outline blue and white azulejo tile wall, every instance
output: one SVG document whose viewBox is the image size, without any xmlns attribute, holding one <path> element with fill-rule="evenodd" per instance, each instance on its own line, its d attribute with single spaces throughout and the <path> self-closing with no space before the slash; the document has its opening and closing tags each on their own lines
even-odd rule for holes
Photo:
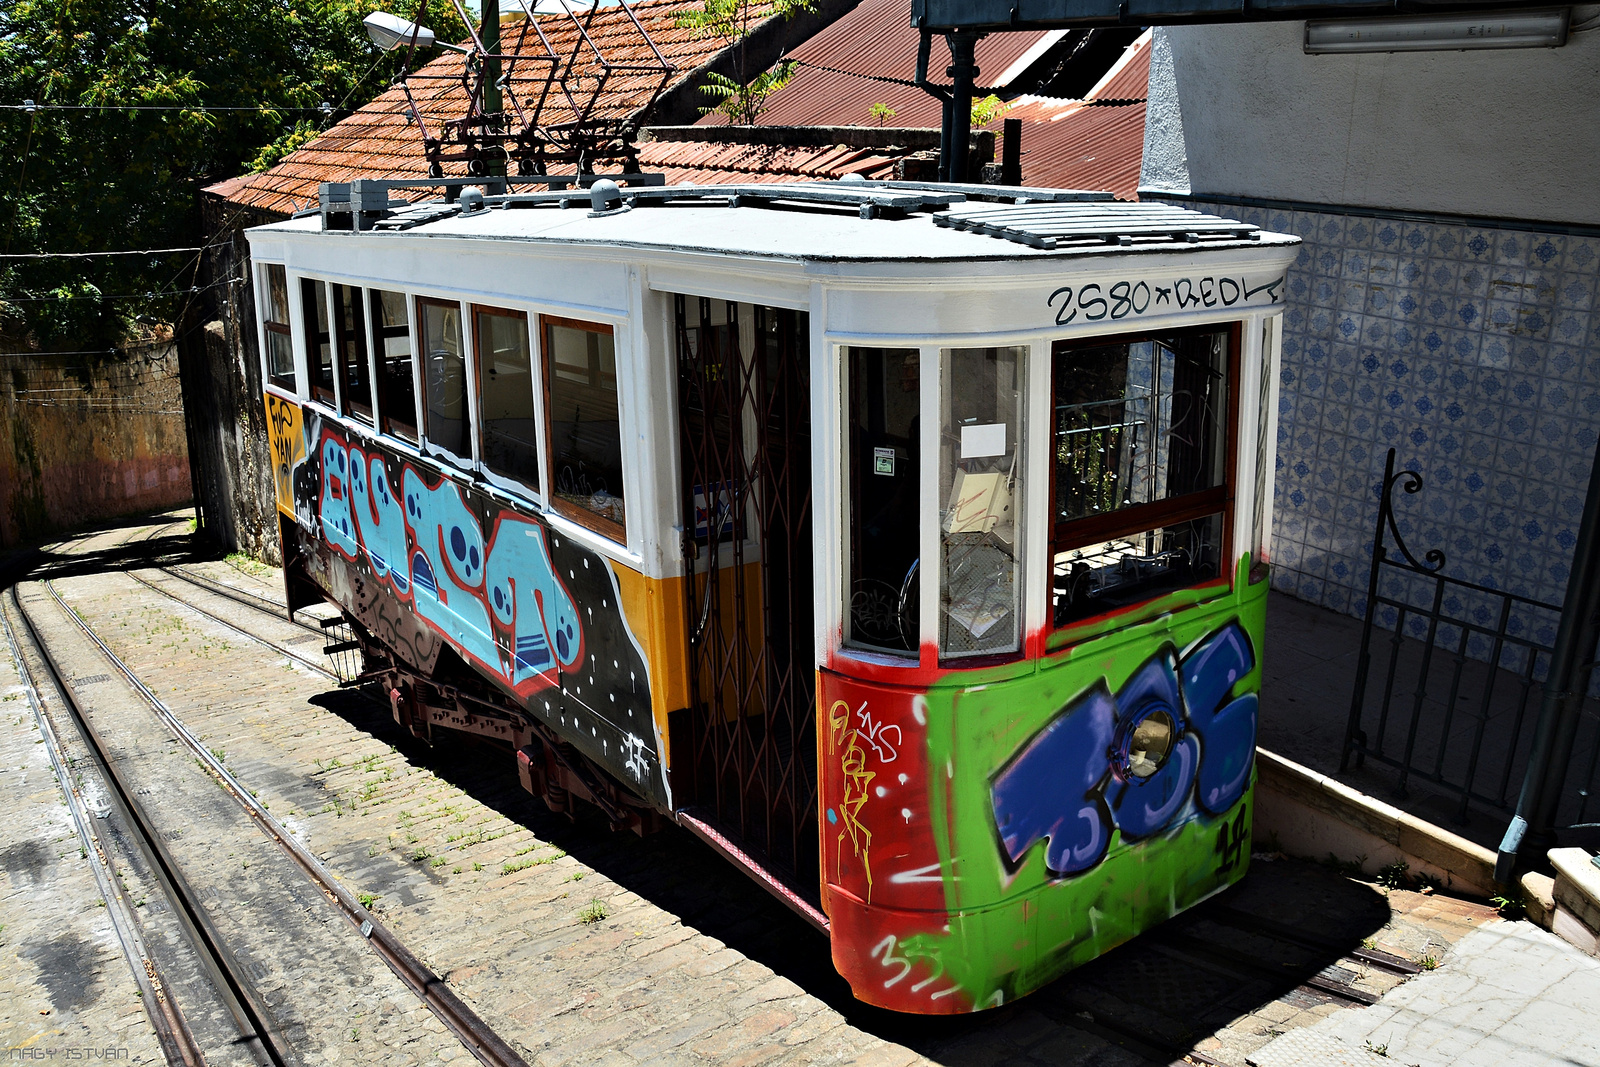
<svg viewBox="0 0 1600 1067">
<path fill-rule="evenodd" d="M 1600 427 L 1600 237 L 1376 217 L 1355 212 L 1259 208 L 1185 200 L 1183 205 L 1301 236 L 1304 243 L 1288 276 L 1276 469 L 1274 588 L 1349 615 L 1363 613 L 1379 484 L 1387 448 L 1396 447 L 1398 468 L 1420 471 L 1426 484 L 1416 498 L 1396 493 L 1400 531 L 1416 555 L 1434 547 L 1446 553 L 1448 574 L 1556 604 L 1562 601 Z"/>
</svg>

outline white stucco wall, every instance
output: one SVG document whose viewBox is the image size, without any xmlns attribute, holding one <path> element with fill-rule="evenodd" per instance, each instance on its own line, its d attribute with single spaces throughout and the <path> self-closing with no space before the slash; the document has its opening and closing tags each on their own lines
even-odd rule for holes
<svg viewBox="0 0 1600 1067">
<path fill-rule="evenodd" d="M 1404 209 L 1511 219 L 1600 224 L 1600 24 L 1573 35 L 1562 48 L 1310 56 L 1303 53 L 1304 22 L 1185 27 L 1157 30 L 1153 52 L 1143 185 L 1148 190 L 1262 197 L 1334 205 Z M 1574 25 L 1600 14 L 1600 6 L 1574 8 Z"/>
</svg>

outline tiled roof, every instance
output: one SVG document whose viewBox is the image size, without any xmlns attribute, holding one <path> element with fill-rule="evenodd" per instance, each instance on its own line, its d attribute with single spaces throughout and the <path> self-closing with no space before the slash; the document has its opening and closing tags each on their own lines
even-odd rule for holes
<svg viewBox="0 0 1600 1067">
<path fill-rule="evenodd" d="M 318 182 L 361 178 L 414 177 L 427 173 L 419 129 L 406 121 L 407 102 L 403 90 L 394 86 L 268 171 L 236 177 L 210 186 L 206 191 L 234 204 L 287 214 L 315 202 Z M 700 6 L 699 0 L 641 0 L 633 5 L 637 17 L 667 61 L 679 68 L 678 78 L 711 60 L 725 45 L 721 39 L 702 37 L 675 24 L 686 11 Z M 448 52 L 411 75 L 412 92 L 422 117 L 433 127 L 440 121 L 464 116 L 468 97 L 461 81 L 463 55 Z M 654 57 L 619 7 L 598 11 L 588 32 L 609 62 L 654 61 Z M 626 118 L 650 103 L 661 77 L 616 73 L 611 77 L 592 115 L 598 118 Z M 571 20 L 559 15 L 539 18 L 556 54 L 570 50 L 577 35 Z M 521 44 L 524 22 L 515 22 L 502 27 L 502 48 L 525 55 L 544 54 L 532 31 Z M 542 86 L 544 64 L 522 63 L 514 71 L 511 90 L 523 95 Z M 557 92 L 546 106 L 544 122 L 548 125 L 573 115 Z M 597 68 L 591 52 L 581 48 L 577 70 L 591 86 Z M 770 0 L 755 0 L 753 11 L 761 18 L 770 10 Z M 446 174 L 465 174 L 464 164 L 446 164 Z"/>
<path fill-rule="evenodd" d="M 1151 36 L 1147 32 L 1134 42 L 1083 102 L 1032 96 L 1018 97 L 1003 117 L 1022 120 L 1021 141 L 1022 184 L 1028 185 L 1112 191 L 1120 199 L 1137 200 L 1144 136 Z M 1002 124 L 997 120 L 989 127 L 998 130 Z"/>
<path fill-rule="evenodd" d="M 712 141 L 654 141 L 641 146 L 640 158 L 642 169 L 665 174 L 668 184 L 710 184 L 833 179 L 852 172 L 871 179 L 893 179 L 895 162 L 903 153 L 881 148 L 858 148 L 841 145 L 814 147 L 740 144 Z"/>
<path fill-rule="evenodd" d="M 874 80 L 859 75 L 909 80 L 914 77 L 919 34 L 911 25 L 908 0 L 864 0 L 860 5 L 788 53 L 802 64 L 788 85 L 770 96 L 759 120 L 763 125 L 874 125 L 871 106 L 881 102 L 894 110 L 893 126 L 940 126 L 942 104 L 920 88 Z M 990 85 L 1007 73 L 1015 62 L 1045 35 L 1038 31 L 991 34 L 979 41 L 976 50 L 980 84 Z M 936 38 L 929 64 L 930 77 L 942 83 L 950 59 L 942 38 Z M 805 66 L 808 62 L 853 73 L 840 74 Z M 722 115 L 709 115 L 700 124 L 726 124 Z"/>
</svg>

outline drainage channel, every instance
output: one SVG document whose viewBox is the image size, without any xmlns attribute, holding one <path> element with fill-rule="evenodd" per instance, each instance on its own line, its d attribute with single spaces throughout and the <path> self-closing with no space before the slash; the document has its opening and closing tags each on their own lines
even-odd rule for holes
<svg viewBox="0 0 1600 1067">
<path fill-rule="evenodd" d="M 412 990 L 478 1060 L 493 1067 L 526 1067 L 525 1061 L 445 984 L 444 980 L 424 964 L 340 884 L 325 867 L 290 834 L 206 746 L 106 644 L 94 630 L 69 606 L 49 580 L 40 584 L 102 656 L 125 679 L 168 728 L 260 828 L 346 918 L 401 981 Z M 288 655 L 327 676 L 332 674 L 291 652 L 263 640 L 141 579 L 137 581 L 216 620 L 278 653 Z M 13 602 L 22 610 L 13 590 Z"/>
</svg>

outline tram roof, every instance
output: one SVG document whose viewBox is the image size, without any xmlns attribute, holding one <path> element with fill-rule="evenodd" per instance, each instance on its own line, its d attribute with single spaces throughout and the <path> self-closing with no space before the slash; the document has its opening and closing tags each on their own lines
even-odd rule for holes
<svg viewBox="0 0 1600 1067">
<path fill-rule="evenodd" d="M 632 209 L 592 212 L 589 190 L 486 196 L 477 211 L 441 201 L 390 206 L 367 215 L 360 228 L 379 239 L 414 237 L 613 247 L 819 262 L 1000 260 L 1130 254 L 1181 255 L 1204 251 L 1293 245 L 1300 239 L 1169 204 L 1117 202 L 1107 194 L 1062 190 L 1008 189 L 894 182 L 821 182 L 786 185 L 623 188 L 619 193 Z M 268 231 L 351 230 L 350 203 L 330 200 L 325 189 L 322 210 L 260 229 Z"/>
</svg>

